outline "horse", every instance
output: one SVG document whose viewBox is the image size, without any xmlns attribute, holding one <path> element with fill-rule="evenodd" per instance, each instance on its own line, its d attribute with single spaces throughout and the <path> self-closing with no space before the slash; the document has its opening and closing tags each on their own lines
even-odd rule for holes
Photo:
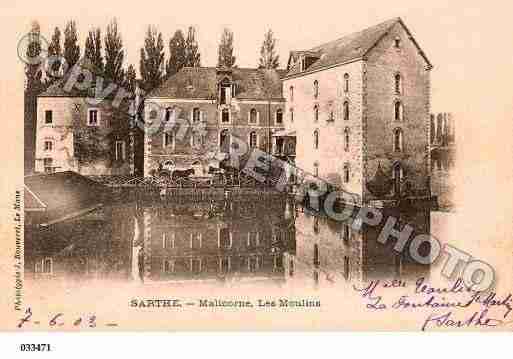
<svg viewBox="0 0 513 359">
<path fill-rule="evenodd" d="M 194 174 L 195 173 L 194 169 L 190 168 L 191 169 L 183 170 L 177 170 L 173 171 L 172 175 L 172 179 L 175 180 L 183 178 L 186 178 Z"/>
</svg>

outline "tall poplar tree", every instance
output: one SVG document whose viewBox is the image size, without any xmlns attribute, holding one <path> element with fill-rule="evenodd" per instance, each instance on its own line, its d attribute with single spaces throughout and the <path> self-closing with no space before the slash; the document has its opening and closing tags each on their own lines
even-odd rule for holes
<svg viewBox="0 0 513 359">
<path fill-rule="evenodd" d="M 236 58 L 233 54 L 234 50 L 233 45 L 234 36 L 232 31 L 227 28 L 224 28 L 218 48 L 218 62 L 217 67 L 225 67 L 230 68 L 234 66 Z"/>
<path fill-rule="evenodd" d="M 195 37 L 196 31 L 194 27 L 190 26 L 188 30 L 186 41 L 186 48 L 185 53 L 186 55 L 185 66 L 190 67 L 201 67 L 201 58 L 199 50 L 199 46 L 197 41 Z"/>
<path fill-rule="evenodd" d="M 48 64 L 48 68 L 46 69 L 45 80 L 47 86 L 51 85 L 56 80 L 62 75 L 60 72 L 61 70 L 62 62 L 60 59 L 62 55 L 61 36 L 61 32 L 59 28 L 55 26 L 54 32 L 52 36 L 51 41 L 48 47 L 48 55 L 52 62 Z"/>
<path fill-rule="evenodd" d="M 185 66 L 186 62 L 186 42 L 182 30 L 177 30 L 172 37 L 169 42 L 169 50 L 170 56 L 167 62 L 166 67 L 166 76 L 168 77 L 178 72 L 181 68 Z"/>
<path fill-rule="evenodd" d="M 96 28 L 89 31 L 88 36 L 85 43 L 84 56 L 90 60 L 93 66 L 96 73 L 103 73 L 104 65 L 102 53 L 102 47 L 101 32 L 100 28 Z"/>
<path fill-rule="evenodd" d="M 268 69 L 275 69 L 279 67 L 279 55 L 276 54 L 276 50 L 275 48 L 276 44 L 276 40 L 274 37 L 273 31 L 270 29 L 264 34 L 264 40 L 261 47 L 260 52 L 260 57 L 258 67 Z"/>
<path fill-rule="evenodd" d="M 104 39 L 105 56 L 104 75 L 107 80 L 115 82 L 117 84 L 124 84 L 124 74 L 123 67 L 124 55 L 123 44 L 120 32 L 118 31 L 118 27 L 116 19 L 113 19 L 107 27 L 107 30 Z"/>
<path fill-rule="evenodd" d="M 80 57 L 80 48 L 78 42 L 78 35 L 76 27 L 76 24 L 74 20 L 70 20 L 66 25 L 64 32 L 64 48 L 63 55 L 68 65 L 68 69 L 75 65 L 79 61 Z"/>
<path fill-rule="evenodd" d="M 36 91 L 40 90 L 42 86 L 42 73 L 39 58 L 40 60 L 41 50 L 42 48 L 40 34 L 40 26 L 37 21 L 33 21 L 31 25 L 31 29 L 29 33 L 28 40 L 28 44 L 25 55 L 28 60 L 25 66 L 26 83 L 25 87 L 26 91 Z"/>
<path fill-rule="evenodd" d="M 140 71 L 143 88 L 148 91 L 160 85 L 164 76 L 164 45 L 162 35 L 155 27 L 150 25 L 147 31 L 144 45 L 141 49 L 140 66 Z"/>
<path fill-rule="evenodd" d="M 126 72 L 124 86 L 125 90 L 133 94 L 135 93 L 136 85 L 136 72 L 135 68 L 131 63 L 127 68 Z"/>
</svg>

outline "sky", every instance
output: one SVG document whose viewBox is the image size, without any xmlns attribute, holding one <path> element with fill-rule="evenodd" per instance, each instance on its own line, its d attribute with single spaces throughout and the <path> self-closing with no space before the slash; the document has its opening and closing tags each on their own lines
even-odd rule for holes
<svg viewBox="0 0 513 359">
<path fill-rule="evenodd" d="M 73 19 L 77 22 L 82 50 L 88 30 L 98 25 L 105 32 L 106 25 L 113 17 L 117 18 L 125 46 L 127 63 L 133 63 L 138 70 L 139 54 L 148 24 L 155 25 L 163 34 L 166 45 L 175 30 L 195 25 L 204 67 L 216 65 L 218 41 L 223 27 L 228 26 L 235 34 L 235 51 L 238 66 L 245 67 L 256 66 L 264 32 L 271 27 L 278 40 L 278 49 L 282 66 L 286 65 L 289 51 L 296 49 L 306 49 L 397 16 L 403 19 L 435 67 L 432 72 L 433 96 L 433 111 L 458 111 L 469 104 L 470 100 L 483 99 L 483 93 L 472 86 L 462 86 L 463 83 L 487 83 L 501 79 L 504 74 L 494 73 L 490 67 L 507 67 L 513 65 L 513 52 L 510 47 L 511 33 L 504 30 L 501 20 L 509 21 L 509 11 L 503 13 L 499 7 L 484 7 L 482 2 L 439 1 L 421 2 L 417 5 L 409 1 L 382 1 L 371 4 L 367 2 L 317 1 L 306 4 L 299 1 L 269 1 L 249 2 L 237 1 L 176 3 L 169 1 L 150 1 L 145 4 L 114 1 L 102 1 L 92 0 L 83 2 L 60 1 L 39 3 L 28 8 L 25 3 L 14 3 L 3 5 L 9 7 L 4 15 L 12 12 L 17 19 L 17 37 L 29 29 L 31 20 L 37 20 L 41 25 L 43 35 L 50 39 L 54 26 L 59 26 L 62 31 L 67 20 Z M 455 108 L 454 95 L 461 96 L 460 108 Z"/>
</svg>

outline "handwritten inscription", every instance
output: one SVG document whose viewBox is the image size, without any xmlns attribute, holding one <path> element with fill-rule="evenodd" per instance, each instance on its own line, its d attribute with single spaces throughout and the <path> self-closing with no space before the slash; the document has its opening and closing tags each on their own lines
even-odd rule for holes
<svg viewBox="0 0 513 359">
<path fill-rule="evenodd" d="M 366 308 L 373 311 L 396 310 L 406 310 L 413 311 L 427 309 L 432 311 L 424 321 L 421 327 L 423 331 L 431 328 L 496 327 L 513 323 L 507 320 L 513 309 L 513 295 L 509 293 L 503 297 L 495 292 L 484 293 L 473 290 L 465 285 L 459 277 L 450 287 L 432 287 L 423 277 L 416 280 L 414 285 L 408 285 L 407 281 L 397 280 L 390 281 L 374 280 L 363 286 L 352 286 L 364 301 Z M 475 311 L 469 310 L 464 313 L 458 312 L 464 309 L 477 307 Z M 407 289 L 398 293 L 397 288 Z M 495 313 L 490 313 L 493 308 Z"/>
<path fill-rule="evenodd" d="M 83 327 L 96 328 L 98 324 L 97 323 L 97 318 L 95 314 L 90 314 L 86 316 L 82 316 L 70 318 L 67 318 L 64 313 L 57 313 L 50 316 L 46 320 L 42 321 L 33 319 L 33 313 L 31 307 L 27 308 L 23 317 L 19 321 L 16 328 L 23 328 L 28 324 L 32 324 L 36 326 L 44 326 L 56 328 L 61 328 L 66 326 L 79 327 Z M 108 323 L 104 326 L 110 327 L 117 326 L 117 323 Z"/>
</svg>

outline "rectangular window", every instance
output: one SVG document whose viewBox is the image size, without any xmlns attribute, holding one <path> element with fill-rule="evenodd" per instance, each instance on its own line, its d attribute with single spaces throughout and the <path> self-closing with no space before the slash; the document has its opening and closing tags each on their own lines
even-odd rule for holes
<svg viewBox="0 0 513 359">
<path fill-rule="evenodd" d="M 43 260 L 42 267 L 42 273 L 45 274 L 52 274 L 53 270 L 53 262 L 51 258 L 46 258 Z"/>
<path fill-rule="evenodd" d="M 200 273 L 202 268 L 201 264 L 201 259 L 196 258 L 192 258 L 190 261 L 190 271 L 193 273 Z"/>
<path fill-rule="evenodd" d="M 172 260 L 164 260 L 163 267 L 163 271 L 166 273 L 171 273 L 175 271 L 175 262 Z"/>
<path fill-rule="evenodd" d="M 199 123 L 201 119 L 201 112 L 199 108 L 194 108 L 192 114 L 193 119 L 193 123 Z"/>
<path fill-rule="evenodd" d="M 51 158 L 44 158 L 43 162 L 44 166 L 44 172 L 47 173 L 52 173 L 56 170 L 55 169 L 53 166 L 53 159 Z"/>
<path fill-rule="evenodd" d="M 348 183 L 350 180 L 350 171 L 349 164 L 345 164 L 344 166 L 343 175 L 344 183 Z"/>
<path fill-rule="evenodd" d="M 52 124 L 53 122 L 53 114 L 52 110 L 46 110 L 45 113 L 45 124 Z"/>
<path fill-rule="evenodd" d="M 163 249 L 170 248 L 175 248 L 175 235 L 173 232 L 170 237 L 164 232 L 162 235 L 162 247 Z"/>
<path fill-rule="evenodd" d="M 52 141 L 49 140 L 44 142 L 44 151 L 52 151 L 53 149 L 53 141 Z"/>
<path fill-rule="evenodd" d="M 163 135 L 163 147 L 166 147 L 173 146 L 173 133 L 171 132 L 165 132 Z"/>
<path fill-rule="evenodd" d="M 247 245 L 247 246 L 251 248 L 258 247 L 260 242 L 259 241 L 259 232 L 248 232 Z"/>
<path fill-rule="evenodd" d="M 231 234 L 228 228 L 221 228 L 219 231 L 219 247 L 222 248 L 231 248 L 232 244 Z"/>
<path fill-rule="evenodd" d="M 116 160 L 125 160 L 125 142 L 123 141 L 116 141 L 115 148 L 115 156 Z"/>
<path fill-rule="evenodd" d="M 275 270 L 284 268 L 283 267 L 283 259 L 282 255 L 275 255 L 273 259 L 273 269 Z"/>
<path fill-rule="evenodd" d="M 88 125 L 91 126 L 98 126 L 99 122 L 99 117 L 98 110 L 96 109 L 90 109 L 88 113 Z"/>
<path fill-rule="evenodd" d="M 283 114 L 282 110 L 278 110 L 276 113 L 276 123 L 277 125 L 281 125 L 283 122 Z"/>
<path fill-rule="evenodd" d="M 229 257 L 225 258 L 220 258 L 219 262 L 219 266 L 220 272 L 225 273 L 229 272 L 231 266 L 230 259 Z"/>
<path fill-rule="evenodd" d="M 258 256 L 253 256 L 248 258 L 248 271 L 250 272 L 254 272 L 258 270 L 260 266 L 260 261 Z"/>
<path fill-rule="evenodd" d="M 222 117 L 221 119 L 222 123 L 229 123 L 230 121 L 230 113 L 228 109 L 223 109 L 222 112 Z"/>
<path fill-rule="evenodd" d="M 190 236 L 190 248 L 193 249 L 198 249 L 202 247 L 202 234 L 200 233 L 191 233 Z"/>
</svg>

